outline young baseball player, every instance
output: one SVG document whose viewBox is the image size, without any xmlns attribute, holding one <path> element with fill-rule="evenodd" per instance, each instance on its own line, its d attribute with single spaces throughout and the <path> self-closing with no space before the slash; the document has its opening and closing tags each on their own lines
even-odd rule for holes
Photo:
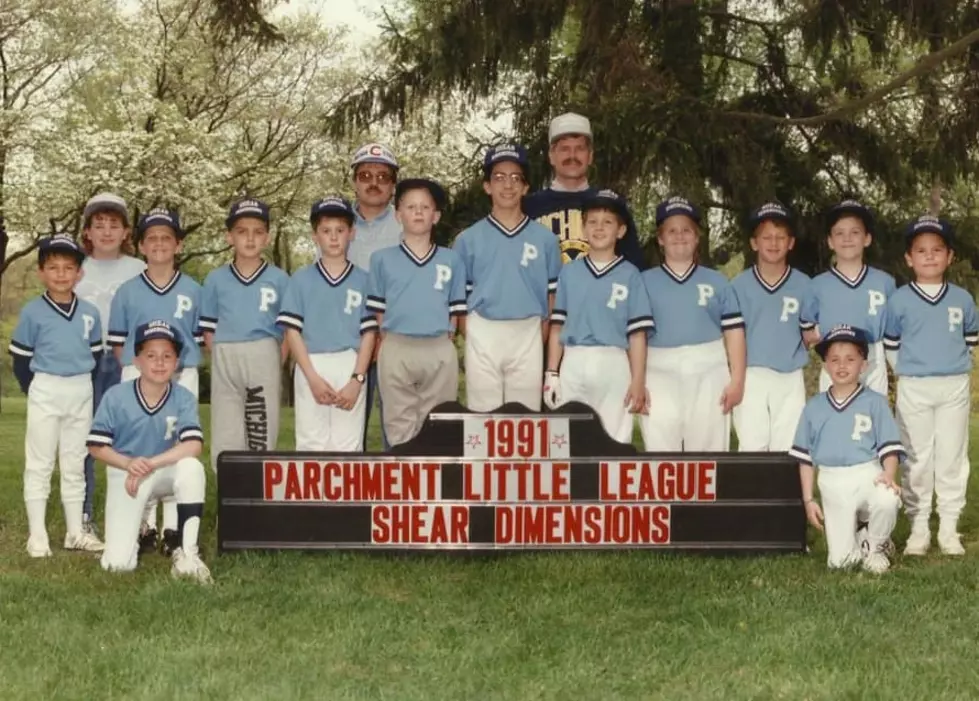
<svg viewBox="0 0 979 701">
<path fill-rule="evenodd" d="M 971 350 L 979 343 L 979 321 L 973 296 L 961 287 L 945 282 L 945 273 L 953 258 L 954 238 L 949 223 L 927 214 L 912 222 L 908 227 L 906 262 L 914 273 L 915 281 L 898 289 L 888 301 L 885 347 L 898 353 L 895 370 L 897 378 L 896 414 L 908 455 L 903 474 L 904 504 L 912 528 L 904 554 L 925 555 L 931 544 L 929 524 L 933 492 L 937 497 L 937 509 L 940 519 L 937 543 L 944 554 L 964 555 L 956 525 L 965 503 L 970 466 L 968 453 L 969 439 Z"/>
<path fill-rule="evenodd" d="M 64 545 L 67 550 L 101 551 L 104 545 L 94 534 L 83 530 L 83 502 L 85 497 L 84 440 L 92 420 L 93 372 L 102 353 L 101 319 L 97 308 L 73 294 L 73 289 L 80 277 L 84 252 L 69 236 L 56 236 L 40 241 L 37 273 L 46 290 L 44 294 L 28 302 L 22 310 L 9 345 L 15 375 L 28 398 L 25 448 L 24 496 L 29 528 L 27 551 L 32 558 L 51 556 L 46 522 L 46 508 L 55 461 L 59 466 L 66 530 Z"/>
<path fill-rule="evenodd" d="M 553 410 L 564 402 L 581 401 L 594 409 L 607 433 L 618 442 L 631 443 L 633 421 L 631 414 L 645 412 L 649 400 L 645 385 L 646 331 L 654 327 L 649 300 L 636 267 L 616 253 L 616 242 L 625 235 L 628 212 L 624 198 L 611 190 L 603 190 L 583 204 L 584 229 L 589 252 L 563 267 L 560 272 L 553 311 L 543 397 L 546 405 Z"/>
<path fill-rule="evenodd" d="M 869 355 L 866 373 L 860 382 L 887 397 L 888 385 L 883 340 L 886 318 L 886 302 L 896 289 L 893 276 L 864 264 L 864 251 L 871 244 L 874 226 L 874 216 L 866 206 L 856 200 L 845 200 L 830 210 L 828 244 L 836 259 L 830 270 L 813 278 L 811 304 L 802 319 L 804 328 L 815 330 L 810 339 L 819 336 L 821 330 L 844 324 L 864 329 L 869 337 Z M 820 375 L 820 391 L 825 391 L 830 383 L 829 374 L 824 370 Z"/>
<path fill-rule="evenodd" d="M 556 237 L 541 225 L 530 220 L 521 210 L 521 198 L 526 194 L 529 164 L 526 150 L 522 146 L 506 144 L 489 149 L 484 157 L 484 189 L 492 201 L 492 213 L 464 231 L 455 239 L 454 248 L 462 259 L 467 273 L 468 314 L 464 321 L 466 342 L 465 361 L 467 406 L 474 411 L 492 411 L 506 402 L 518 402 L 536 411 L 540 410 L 544 352 L 543 342 L 562 264 L 560 248 Z"/>
<path fill-rule="evenodd" d="M 361 452 L 364 448 L 367 394 L 365 384 L 375 345 L 377 320 L 366 308 L 368 274 L 348 261 L 346 253 L 353 229 L 354 210 L 348 201 L 338 196 L 330 196 L 312 204 L 310 218 L 313 238 L 321 254 L 316 262 L 297 271 L 290 282 L 278 316 L 278 323 L 285 328 L 286 341 L 299 370 L 295 373 L 295 448 L 299 451 Z"/>
<path fill-rule="evenodd" d="M 134 331 L 141 325 L 153 320 L 166 319 L 188 343 L 183 343 L 175 379 L 197 398 L 199 386 L 198 368 L 201 358 L 200 344 L 202 339 L 199 323 L 202 289 L 196 281 L 180 272 L 176 266 L 176 257 L 181 248 L 184 235 L 177 212 L 157 207 L 142 217 L 137 228 L 136 242 L 147 263 L 147 269 L 139 276 L 125 283 L 118 289 L 111 306 L 108 340 L 122 366 L 122 381 L 139 378 L 139 367 L 134 363 L 135 355 Z M 163 547 L 168 556 L 178 544 L 176 503 L 170 498 L 164 502 L 163 525 L 164 532 Z M 151 551 L 157 547 L 156 502 L 152 497 L 148 502 L 145 531 L 141 540 L 142 552 Z"/>
<path fill-rule="evenodd" d="M 832 328 L 815 347 L 831 379 L 831 388 L 811 398 L 806 404 L 789 455 L 799 460 L 802 494 L 808 521 L 817 529 L 826 531 L 829 568 L 842 568 L 858 565 L 873 573 L 885 573 L 890 565 L 886 552 L 900 505 L 900 490 L 895 481 L 899 462 L 904 454 L 897 425 L 890 411 L 886 397 L 860 384 L 861 374 L 866 370 L 869 343 L 864 330 L 844 325 Z M 856 535 L 856 526 L 860 519 L 868 521 L 866 545 L 862 547 Z M 822 506 L 815 501 L 813 489 L 817 467 Z"/>
<path fill-rule="evenodd" d="M 86 204 L 83 214 L 82 246 L 87 255 L 82 265 L 82 278 L 74 289 L 78 297 L 95 305 L 99 311 L 102 323 L 102 338 L 106 340 L 112 299 L 121 284 L 139 275 L 146 267 L 144 262 L 133 256 L 128 208 L 124 200 L 113 193 L 100 193 L 91 198 Z M 95 373 L 93 399 L 93 411 L 97 409 L 104 392 L 121 381 L 121 367 L 113 353 L 103 353 Z M 95 461 L 86 451 L 85 466 L 85 499 L 83 507 L 83 528 L 97 535 L 93 518 L 93 503 L 95 487 Z"/>
<path fill-rule="evenodd" d="M 202 450 L 203 435 L 198 416 L 197 397 L 184 387 L 172 382 L 182 350 L 179 332 L 165 320 L 153 320 L 137 327 L 131 335 L 135 353 L 134 362 L 141 372 L 137 379 L 126 381 L 108 391 L 94 419 L 87 441 L 91 455 L 107 465 L 106 521 L 105 526 L 106 544 L 101 563 L 104 570 L 130 571 L 136 568 L 144 509 L 149 498 L 175 497 L 178 512 L 177 543 L 172 554 L 172 576 L 193 578 L 202 583 L 211 582 L 209 570 L 199 557 L 198 540 L 205 496 L 205 471 L 198 458 Z"/>
<path fill-rule="evenodd" d="M 395 195 L 396 213 L 403 226 L 404 237 L 400 245 L 375 252 L 371 258 L 367 308 L 376 314 L 382 332 L 378 360 L 379 391 L 384 398 L 383 420 L 388 440 L 393 446 L 406 442 L 419 432 L 428 413 L 439 403 L 456 400 L 458 392 L 458 359 L 453 341 L 458 317 L 466 315 L 465 268 L 455 251 L 437 245 L 433 239 L 433 230 L 446 203 L 445 191 L 438 183 L 425 179 L 408 179 L 398 183 Z"/>
<path fill-rule="evenodd" d="M 808 354 L 803 339 L 800 318 L 802 306 L 807 303 L 811 279 L 788 265 L 787 257 L 795 242 L 789 210 L 778 202 L 769 202 L 754 211 L 749 222 L 751 233 L 750 245 L 756 256 L 755 264 L 731 281 L 745 324 L 747 363 L 743 400 L 732 412 L 741 452 L 767 451 L 784 452 L 790 448 L 806 399 L 802 368 L 808 363 Z"/>
<path fill-rule="evenodd" d="M 652 397 L 649 413 L 640 418 L 640 426 L 647 452 L 716 452 L 729 450 L 731 410 L 743 400 L 746 366 L 746 349 L 744 323 L 737 296 L 728 280 L 721 273 L 697 264 L 700 214 L 689 201 L 681 197 L 673 197 L 658 205 L 656 213 L 657 235 L 663 254 L 663 264 L 643 273 L 643 281 L 648 292 L 656 325 L 650 336 L 646 370 L 646 384 Z"/>
<path fill-rule="evenodd" d="M 233 261 L 210 272 L 204 282 L 200 315 L 200 322 L 205 344 L 212 356 L 211 373 L 211 404 L 221 409 L 211 414 L 211 466 L 216 472 L 219 453 L 228 450 L 274 451 L 278 438 L 281 385 L 281 370 L 284 348 L 280 346 L 281 330 L 275 322 L 289 279 L 285 272 L 263 260 L 262 254 L 269 241 L 269 209 L 264 202 L 254 199 L 243 199 L 232 204 L 226 220 L 226 239 L 234 253 Z"/>
</svg>

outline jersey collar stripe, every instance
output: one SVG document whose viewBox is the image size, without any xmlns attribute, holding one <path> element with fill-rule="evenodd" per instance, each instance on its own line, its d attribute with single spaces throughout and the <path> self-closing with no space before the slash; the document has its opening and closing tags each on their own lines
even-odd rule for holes
<svg viewBox="0 0 979 701">
<path fill-rule="evenodd" d="M 326 269 L 321 259 L 317 261 L 316 266 L 321 275 L 328 284 L 332 287 L 337 287 L 348 277 L 354 268 L 353 264 L 348 261 L 345 269 L 337 278 L 333 278 Z"/>
<path fill-rule="evenodd" d="M 402 241 L 400 245 L 401 250 L 419 267 L 423 266 L 429 262 L 434 256 L 438 247 L 435 243 L 432 243 L 430 250 L 421 258 L 417 257 L 411 249 Z"/>
<path fill-rule="evenodd" d="M 931 296 L 922 289 L 917 282 L 911 282 L 910 286 L 915 293 L 924 301 L 934 306 L 941 302 L 947 293 L 948 291 L 948 284 L 944 282 L 935 296 Z"/>
<path fill-rule="evenodd" d="M 609 273 L 617 267 L 624 260 L 624 256 L 619 256 L 607 264 L 604 268 L 600 269 L 597 266 L 592 260 L 590 256 L 586 255 L 584 259 L 586 266 L 594 277 L 599 278 Z"/>
<path fill-rule="evenodd" d="M 826 390 L 826 395 L 831 406 L 838 412 L 844 411 L 862 392 L 865 387 L 860 383 L 855 390 L 847 397 L 841 401 L 837 401 L 833 395 L 831 390 Z"/>
<path fill-rule="evenodd" d="M 140 276 L 143 281 L 152 291 L 161 296 L 166 294 L 174 287 L 181 276 L 180 271 L 175 271 L 171 279 L 162 287 L 158 287 L 150 278 L 147 271 L 143 271 Z"/>
<path fill-rule="evenodd" d="M 172 384 L 168 384 L 162 396 L 155 406 L 150 406 L 141 391 L 139 379 L 134 381 L 134 389 L 138 403 L 145 413 L 152 415 L 157 413 L 166 403 L 171 393 Z"/>
<path fill-rule="evenodd" d="M 229 264 L 230 269 L 234 277 L 242 284 L 248 286 L 257 280 L 268 267 L 267 261 L 262 261 L 261 265 L 249 276 L 243 275 L 236 267 L 233 262 Z"/>
<path fill-rule="evenodd" d="M 866 277 L 868 272 L 868 268 L 865 264 L 855 279 L 851 279 L 838 270 L 835 264 L 829 269 L 841 282 L 854 289 L 858 288 L 862 283 Z"/>
<path fill-rule="evenodd" d="M 520 233 L 526 228 L 530 221 L 529 217 L 525 216 L 513 229 L 509 229 L 496 219 L 491 213 L 487 218 L 487 219 L 490 224 L 499 231 L 508 237 L 514 237 Z"/>
<path fill-rule="evenodd" d="M 661 266 L 665 273 L 677 283 L 682 284 L 687 281 L 691 277 L 698 266 L 696 263 L 692 263 L 690 267 L 682 274 L 678 274 L 664 262 Z"/>
<path fill-rule="evenodd" d="M 777 292 L 788 280 L 791 273 L 791 267 L 787 266 L 783 274 L 775 284 L 771 285 L 765 281 L 757 266 L 753 266 L 752 269 L 754 276 L 758 283 L 770 294 Z"/>
<path fill-rule="evenodd" d="M 72 319 L 77 308 L 78 297 L 72 293 L 72 298 L 67 311 L 52 299 L 46 291 L 42 296 L 45 302 L 61 316 L 68 320 Z"/>
</svg>

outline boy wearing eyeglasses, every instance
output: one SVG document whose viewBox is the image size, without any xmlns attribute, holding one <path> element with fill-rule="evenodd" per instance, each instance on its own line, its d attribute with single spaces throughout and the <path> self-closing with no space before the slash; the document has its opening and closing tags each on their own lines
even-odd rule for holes
<svg viewBox="0 0 979 701">
<path fill-rule="evenodd" d="M 521 145 L 504 144 L 488 149 L 484 159 L 484 189 L 492 202 L 492 212 L 464 231 L 455 239 L 454 248 L 465 265 L 468 315 L 459 320 L 466 337 L 465 363 L 467 406 L 474 411 L 489 412 L 508 402 L 518 402 L 535 411 L 540 411 L 544 340 L 548 333 L 548 320 L 562 263 L 559 242 L 550 231 L 524 214 L 520 205 L 528 190 L 529 161 L 526 149 Z"/>
</svg>

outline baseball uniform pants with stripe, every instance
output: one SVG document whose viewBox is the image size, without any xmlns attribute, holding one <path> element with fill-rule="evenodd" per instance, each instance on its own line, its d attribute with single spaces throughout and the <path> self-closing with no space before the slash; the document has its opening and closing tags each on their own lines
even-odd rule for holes
<svg viewBox="0 0 979 701">
<path fill-rule="evenodd" d="M 733 411 L 733 419 L 738 438 L 740 452 L 787 452 L 791 447 L 806 400 L 803 373 L 801 369 L 787 374 L 763 367 L 747 367 L 743 400 Z"/>
<path fill-rule="evenodd" d="M 315 399 L 305 376 L 297 366 L 294 376 L 295 396 L 295 445 L 297 451 L 352 452 L 363 452 L 367 403 L 367 387 L 362 387 L 353 409 L 348 411 L 333 406 L 319 404 Z M 338 392 L 350 381 L 356 367 L 357 351 L 347 350 L 331 353 L 309 354 L 310 361 L 317 373 Z"/>
<path fill-rule="evenodd" d="M 535 411 L 541 410 L 543 369 L 543 344 L 541 319 L 537 317 L 515 320 L 491 320 L 470 312 L 466 322 L 465 370 L 467 406 L 473 411 L 490 412 L 509 402 L 518 402 Z"/>
<path fill-rule="evenodd" d="M 615 347 L 583 346 L 566 346 L 560 368 L 561 403 L 576 401 L 584 403 L 595 411 L 609 436 L 622 443 L 631 443 L 633 430 L 633 417 L 624 403 L 631 381 L 631 372 L 627 352 L 623 349 Z"/>
</svg>

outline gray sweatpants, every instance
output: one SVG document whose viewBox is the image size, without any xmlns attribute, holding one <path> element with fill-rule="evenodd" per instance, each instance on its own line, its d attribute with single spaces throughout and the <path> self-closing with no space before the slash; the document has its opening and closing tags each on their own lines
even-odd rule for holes
<svg viewBox="0 0 979 701">
<path fill-rule="evenodd" d="M 273 337 L 259 340 L 235 343 L 217 343 L 212 346 L 211 387 L 211 466 L 217 470 L 217 458 L 222 451 L 252 451 L 275 450 L 278 436 L 281 393 L 281 353 L 279 344 Z"/>
<path fill-rule="evenodd" d="M 383 420 L 386 436 L 392 446 L 406 442 L 418 434 L 428 414 L 437 404 L 456 400 L 458 396 L 459 364 L 455 346 L 447 336 L 428 338 L 411 337 L 387 332 L 381 346 L 377 363 L 379 390 L 384 402 Z"/>
</svg>

